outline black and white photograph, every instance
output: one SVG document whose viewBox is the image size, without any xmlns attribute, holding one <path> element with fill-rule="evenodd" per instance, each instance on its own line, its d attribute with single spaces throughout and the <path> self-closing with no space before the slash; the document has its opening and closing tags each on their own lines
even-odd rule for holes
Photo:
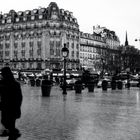
<svg viewBox="0 0 140 140">
<path fill-rule="evenodd" d="M 140 16 L 140 0 L 52 0 L 2 0 L 0 6 L 0 140 L 140 140 Z"/>
</svg>

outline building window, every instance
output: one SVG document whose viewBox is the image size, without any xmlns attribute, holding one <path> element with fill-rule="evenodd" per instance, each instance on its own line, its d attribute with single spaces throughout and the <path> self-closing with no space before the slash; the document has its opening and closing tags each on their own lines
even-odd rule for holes
<svg viewBox="0 0 140 140">
<path fill-rule="evenodd" d="M 14 48 L 16 49 L 18 47 L 18 43 L 16 43 L 18 42 L 14 43 Z"/>
<path fill-rule="evenodd" d="M 74 43 L 72 43 L 71 46 L 71 48 L 74 48 Z"/>
<path fill-rule="evenodd" d="M 25 42 L 22 42 L 21 44 L 22 48 L 25 48 Z"/>
<path fill-rule="evenodd" d="M 40 56 L 41 56 L 41 48 L 38 48 L 37 51 L 37 55 Z"/>
<path fill-rule="evenodd" d="M 74 57 L 74 51 L 72 51 L 71 54 L 72 57 Z"/>
<path fill-rule="evenodd" d="M 14 53 L 14 58 L 17 59 L 18 57 L 18 51 L 14 50 L 13 55 Z"/>
<path fill-rule="evenodd" d="M 54 46 L 54 41 L 50 41 L 50 48 L 53 48 Z"/>
<path fill-rule="evenodd" d="M 67 48 L 69 48 L 69 42 L 67 42 Z"/>
<path fill-rule="evenodd" d="M 37 41 L 37 46 L 40 47 L 41 47 L 41 41 Z"/>
<path fill-rule="evenodd" d="M 4 49 L 3 48 L 3 44 L 0 44 L 0 50 Z"/>
<path fill-rule="evenodd" d="M 39 15 L 39 19 L 42 19 L 43 17 L 43 15 Z"/>
<path fill-rule="evenodd" d="M 79 58 L 79 51 L 77 51 L 76 54 L 77 58 Z"/>
<path fill-rule="evenodd" d="M 39 29 L 40 28 L 42 27 L 42 23 L 40 21 L 38 24 Z"/>
<path fill-rule="evenodd" d="M 9 43 L 5 43 L 5 48 L 8 49 L 9 49 L 10 45 Z"/>
<path fill-rule="evenodd" d="M 33 50 L 29 50 L 29 54 L 30 58 L 33 58 Z"/>
<path fill-rule="evenodd" d="M 56 47 L 58 47 L 59 49 L 60 45 L 60 41 L 56 41 Z"/>
<path fill-rule="evenodd" d="M 23 21 L 27 21 L 27 17 L 23 17 Z"/>
<path fill-rule="evenodd" d="M 54 55 L 54 49 L 50 48 L 50 55 Z"/>
<path fill-rule="evenodd" d="M 60 56 L 60 49 L 58 48 L 56 48 L 56 56 Z"/>
<path fill-rule="evenodd" d="M 2 41 L 4 39 L 4 35 L 1 35 L 0 38 Z"/>
<path fill-rule="evenodd" d="M 24 70 L 25 66 L 25 63 L 22 63 L 22 67 Z"/>
<path fill-rule="evenodd" d="M 16 18 L 16 22 L 19 22 L 19 18 Z"/>
<path fill-rule="evenodd" d="M 5 37 L 6 40 L 9 40 L 10 38 L 10 34 L 6 34 Z"/>
<path fill-rule="evenodd" d="M 29 37 L 32 38 L 34 37 L 34 32 L 32 30 L 29 34 Z"/>
<path fill-rule="evenodd" d="M 29 68 L 32 69 L 33 67 L 33 63 L 29 63 Z"/>
<path fill-rule="evenodd" d="M 34 28 L 35 26 L 35 24 L 33 22 L 31 25 L 31 28 Z M 32 34 L 35 32 L 31 31 L 31 35 Z"/>
<path fill-rule="evenodd" d="M 18 39 L 18 33 L 14 34 L 15 41 L 16 40 Z"/>
<path fill-rule="evenodd" d="M 9 57 L 10 53 L 9 51 L 5 51 L 5 56 L 8 57 Z"/>
<path fill-rule="evenodd" d="M 37 63 L 37 69 L 42 69 L 41 64 L 42 63 Z"/>
<path fill-rule="evenodd" d="M 0 59 L 4 58 L 3 57 L 3 51 L 0 51 Z"/>
<path fill-rule="evenodd" d="M 79 50 L 79 44 L 76 45 L 77 50 Z"/>
<path fill-rule="evenodd" d="M 38 38 L 41 38 L 42 34 L 42 32 L 37 32 L 36 34 Z"/>
<path fill-rule="evenodd" d="M 35 18 L 35 16 L 31 16 L 31 20 L 34 20 Z"/>
<path fill-rule="evenodd" d="M 33 47 L 33 41 L 32 41 L 30 42 L 29 43 L 30 47 Z"/>
<path fill-rule="evenodd" d="M 25 58 L 25 50 L 21 50 L 21 54 L 22 58 Z"/>
<path fill-rule="evenodd" d="M 2 22 L 3 25 L 5 23 L 5 19 L 3 19 Z"/>
</svg>

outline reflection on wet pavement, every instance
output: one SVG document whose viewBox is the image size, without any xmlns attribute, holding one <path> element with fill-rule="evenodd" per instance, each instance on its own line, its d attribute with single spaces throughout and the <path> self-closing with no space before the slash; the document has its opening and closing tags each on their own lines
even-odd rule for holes
<svg viewBox="0 0 140 140">
<path fill-rule="evenodd" d="M 33 88 L 26 85 L 22 87 L 24 98 L 22 109 L 22 117 L 18 121 L 17 126 L 21 129 L 22 137 L 18 140 L 140 140 L 140 97 L 139 99 L 140 90 L 137 88 L 129 90 L 125 89 L 121 91 L 117 90 L 112 92 L 111 90 L 104 92 L 100 89 L 95 89 L 94 93 L 88 93 L 87 89 L 83 90 L 81 94 L 76 95 L 74 91 L 68 91 L 68 95 L 64 97 L 62 95 L 62 91 L 57 87 L 53 87 L 50 98 L 42 97 L 40 88 L 35 87 Z"/>
</svg>

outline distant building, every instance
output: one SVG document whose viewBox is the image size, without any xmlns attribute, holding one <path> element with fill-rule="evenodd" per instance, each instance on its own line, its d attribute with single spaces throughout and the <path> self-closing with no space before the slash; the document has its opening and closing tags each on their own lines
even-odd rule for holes
<svg viewBox="0 0 140 140">
<path fill-rule="evenodd" d="M 117 51 L 119 46 L 120 46 L 120 42 L 118 37 L 117 36 L 114 31 L 110 31 L 110 30 L 104 27 L 100 27 L 99 24 L 96 28 L 94 25 L 93 30 L 93 34 L 83 33 L 81 31 L 80 36 L 80 63 L 82 67 L 89 69 L 93 71 L 99 71 L 101 72 L 103 68 L 103 65 L 107 64 L 110 61 L 112 61 L 112 65 L 115 61 L 115 55 L 117 55 Z"/>
<path fill-rule="evenodd" d="M 105 27 L 100 27 L 98 24 L 97 26 L 93 26 L 93 35 L 95 33 L 96 34 L 100 34 L 104 39 L 105 37 L 106 42 L 106 46 L 107 45 L 109 49 L 113 49 L 114 50 L 118 49 L 118 48 L 120 45 L 120 41 L 118 37 L 115 32 L 116 31 L 112 31 L 108 29 Z"/>
<path fill-rule="evenodd" d="M 101 63 L 100 60 L 100 56 L 98 51 L 101 49 L 105 48 L 106 44 L 105 39 L 98 34 L 94 35 L 96 34 L 90 34 L 81 32 L 80 35 L 80 61 L 81 67 L 94 71 L 99 71 L 98 62 Z"/>
</svg>

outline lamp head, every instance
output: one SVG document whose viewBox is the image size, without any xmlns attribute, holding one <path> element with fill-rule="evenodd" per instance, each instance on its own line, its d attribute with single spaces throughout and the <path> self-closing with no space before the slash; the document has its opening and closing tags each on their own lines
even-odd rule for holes
<svg viewBox="0 0 140 140">
<path fill-rule="evenodd" d="M 64 47 L 62 49 L 62 55 L 65 59 L 68 55 L 69 53 L 68 47 L 67 49 L 66 44 L 64 44 Z"/>
</svg>

